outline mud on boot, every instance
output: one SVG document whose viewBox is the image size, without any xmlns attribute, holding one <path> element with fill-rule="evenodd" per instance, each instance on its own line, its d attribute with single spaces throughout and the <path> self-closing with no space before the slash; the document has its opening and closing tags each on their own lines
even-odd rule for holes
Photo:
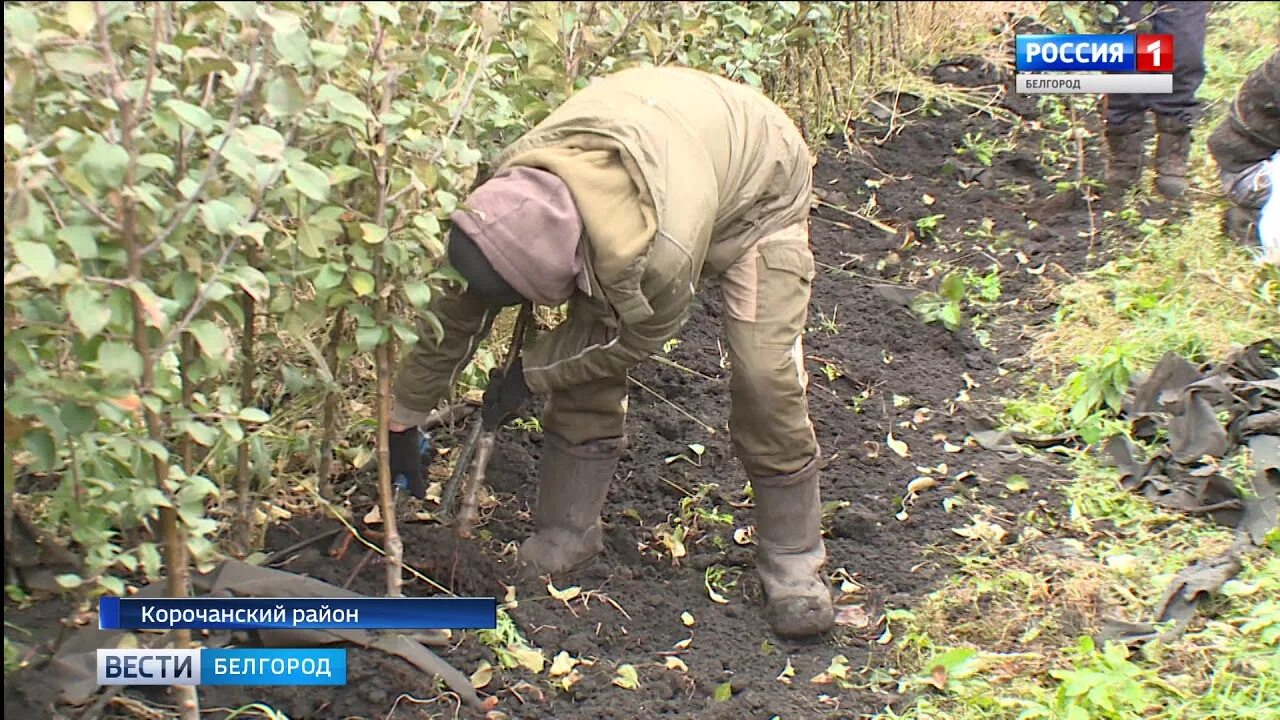
<svg viewBox="0 0 1280 720">
<path fill-rule="evenodd" d="M 785 638 L 808 638 L 828 632 L 834 626 L 834 610 L 830 592 L 820 572 L 826 560 L 825 548 L 821 535 L 820 482 L 817 457 L 795 474 L 752 479 L 756 507 L 757 569 L 764 589 L 766 619 L 776 634 Z"/>
<path fill-rule="evenodd" d="M 1155 182 L 1157 191 L 1166 198 L 1173 199 L 1181 197 L 1186 191 L 1191 124 L 1170 116 L 1157 116 L 1157 143 L 1155 157 L 1155 164 L 1157 175 Z"/>
<path fill-rule="evenodd" d="M 1146 125 L 1146 113 L 1139 113 L 1119 122 L 1106 124 L 1104 131 L 1108 149 L 1104 180 L 1109 190 L 1115 193 L 1124 193 L 1138 180 L 1144 153 L 1144 146 L 1142 132 Z"/>
<path fill-rule="evenodd" d="M 535 533 L 522 544 L 519 551 L 520 574 L 526 578 L 566 571 L 582 564 L 603 550 L 602 508 L 625 442 L 621 439 L 608 439 L 573 445 L 551 432 L 546 432 L 540 470 L 537 505 L 534 513 Z"/>
</svg>

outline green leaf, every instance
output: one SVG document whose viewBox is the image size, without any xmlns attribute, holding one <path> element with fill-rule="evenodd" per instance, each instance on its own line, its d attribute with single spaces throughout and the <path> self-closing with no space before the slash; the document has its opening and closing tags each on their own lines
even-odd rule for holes
<svg viewBox="0 0 1280 720">
<path fill-rule="evenodd" d="M 158 489 L 153 487 L 145 487 L 135 490 L 133 497 L 133 504 L 144 514 L 148 514 L 156 508 L 165 507 L 172 507 L 172 504 L 165 494 Z"/>
<path fill-rule="evenodd" d="M 61 587 L 65 589 L 73 589 L 78 587 L 83 584 L 83 579 L 78 575 L 73 573 L 59 574 L 55 578 L 55 582 Z"/>
<path fill-rule="evenodd" d="M 97 188 L 118 189 L 123 182 L 129 159 L 128 153 L 121 146 L 109 143 L 100 138 L 95 137 L 92 145 L 79 161 L 79 167 L 85 178 Z"/>
<path fill-rule="evenodd" d="M 331 169 L 329 176 L 331 185 L 338 185 L 363 176 L 366 174 L 363 170 L 349 165 L 338 165 Z"/>
<path fill-rule="evenodd" d="M 303 255 L 313 259 L 322 257 L 323 253 L 321 249 L 326 242 L 326 238 L 323 231 L 313 223 L 304 220 L 296 235 L 296 241 L 299 249 Z"/>
<path fill-rule="evenodd" d="M 306 33 L 299 29 L 286 32 L 274 32 L 272 38 L 273 46 L 285 64 L 301 69 L 309 68 L 312 63 L 312 54 Z"/>
<path fill-rule="evenodd" d="M 26 267 L 34 276 L 41 280 L 47 280 L 57 267 L 57 261 L 53 253 L 48 246 L 42 243 L 23 241 L 16 241 L 12 243 L 15 254 L 20 263 Z"/>
<path fill-rule="evenodd" d="M 69 226 L 58 230 L 57 237 L 68 246 L 80 261 L 98 258 L 98 247 L 93 235 L 94 229 L 87 226 Z"/>
<path fill-rule="evenodd" d="M 713 696 L 715 701 L 720 702 L 724 702 L 728 700 L 732 697 L 732 687 L 731 682 L 727 681 L 720 684 L 715 688 Z"/>
<path fill-rule="evenodd" d="M 204 423 L 192 421 L 186 424 L 186 432 L 195 442 L 203 446 L 208 447 L 212 446 L 216 441 L 218 437 L 217 431 L 212 427 Z"/>
<path fill-rule="evenodd" d="M 103 301 L 100 295 L 82 284 L 73 286 L 67 291 L 64 301 L 69 312 L 72 322 L 86 339 L 91 338 L 99 334 L 110 320 L 111 316 L 110 310 Z"/>
<path fill-rule="evenodd" d="M 329 191 L 329 180 L 323 172 L 314 166 L 304 161 L 299 161 L 288 166 L 285 171 L 286 178 L 293 187 L 309 198 L 318 202 L 326 201 Z"/>
<path fill-rule="evenodd" d="M 364 296 L 373 292 L 377 286 L 374 278 L 370 273 L 362 271 L 357 271 L 351 277 L 351 286 L 358 296 Z"/>
<path fill-rule="evenodd" d="M 66 12 L 66 22 L 79 37 L 87 37 L 96 26 L 97 20 L 93 3 L 85 2 L 68 2 Z"/>
<path fill-rule="evenodd" d="M 163 104 L 176 115 L 184 123 L 204 133 L 210 132 L 213 127 L 213 118 L 207 111 L 196 105 L 175 99 L 170 99 Z"/>
<path fill-rule="evenodd" d="M 73 436 L 79 436 L 90 431 L 93 427 L 98 415 L 92 407 L 73 402 L 65 402 L 62 407 L 59 416 L 68 433 Z"/>
<path fill-rule="evenodd" d="M 142 366 L 142 357 L 133 347 L 117 342 L 109 341 L 104 343 L 98 348 L 97 363 L 100 371 L 106 376 L 124 380 L 136 380 L 141 376 Z"/>
<path fill-rule="evenodd" d="M 309 46 L 313 52 L 315 65 L 319 70 L 330 70 L 340 66 L 347 55 L 347 45 L 331 43 L 316 39 L 312 39 Z"/>
<path fill-rule="evenodd" d="M 373 115 L 368 109 L 364 102 L 351 93 L 329 84 L 320 87 L 316 95 L 316 101 L 325 103 L 337 111 L 363 119 L 372 119 Z"/>
<path fill-rule="evenodd" d="M 233 226 L 241 222 L 242 218 L 239 212 L 230 204 L 220 200 L 212 200 L 200 204 L 200 212 L 203 225 L 212 233 L 216 235 L 229 235 Z"/>
<path fill-rule="evenodd" d="M 290 75 L 275 78 L 266 86 L 266 110 L 274 117 L 286 117 L 295 115 L 304 109 L 306 102 L 306 97 L 295 79 Z"/>
<path fill-rule="evenodd" d="M 965 293 L 965 283 L 963 277 L 958 273 L 949 273 L 943 279 L 941 283 L 940 294 L 947 299 L 958 302 L 964 299 Z"/>
<path fill-rule="evenodd" d="M 251 407 L 247 407 L 241 409 L 237 415 L 238 419 L 245 422 L 258 423 L 264 423 L 270 420 L 269 414 L 259 408 Z"/>
<path fill-rule="evenodd" d="M 193 322 L 188 329 L 199 345 L 204 356 L 219 359 L 223 357 L 228 345 L 226 337 L 222 330 L 211 320 L 201 319 Z"/>
<path fill-rule="evenodd" d="M 419 308 L 427 306 L 430 301 L 432 295 L 430 286 L 421 281 L 414 280 L 405 282 L 403 286 L 403 291 L 406 297 L 412 305 Z"/>
<path fill-rule="evenodd" d="M 166 155 L 158 153 L 146 153 L 138 157 L 138 164 L 143 167 L 163 170 L 167 173 L 173 173 L 175 166 L 172 159 Z"/>
<path fill-rule="evenodd" d="M 259 269 L 246 265 L 238 268 L 234 273 L 241 288 L 257 302 L 262 302 L 270 296 L 270 287 L 268 278 Z"/>
<path fill-rule="evenodd" d="M 1027 491 L 1030 487 L 1028 479 L 1021 475 L 1016 474 L 1008 477 L 1005 483 L 1008 490 L 1019 493 Z"/>
<path fill-rule="evenodd" d="M 272 159 L 281 159 L 285 146 L 285 139 L 279 132 L 271 128 L 259 125 L 253 125 L 242 129 L 238 133 L 240 139 L 248 149 L 256 155 Z"/>
<path fill-rule="evenodd" d="M 362 236 L 364 241 L 370 244 L 377 244 L 382 242 L 387 237 L 387 229 L 370 223 L 359 223 L 362 232 Z"/>
<path fill-rule="evenodd" d="M 149 542 L 143 542 L 138 549 L 138 555 L 147 577 L 156 577 L 162 569 L 162 562 L 160 553 L 155 543 Z"/>
<path fill-rule="evenodd" d="M 363 327 L 357 328 L 356 333 L 357 348 L 362 352 L 370 352 L 383 342 L 385 335 L 385 328 L 377 326 Z"/>
<path fill-rule="evenodd" d="M 101 576 L 98 580 L 99 585 L 115 596 L 123 596 L 126 592 L 126 587 L 123 580 L 114 576 Z"/>
<path fill-rule="evenodd" d="M 326 263 L 320 270 L 313 282 L 316 289 L 322 291 L 327 291 L 339 286 L 345 276 L 345 269 L 342 265 L 335 263 Z"/>
<path fill-rule="evenodd" d="M 33 45 L 39 29 L 38 21 L 35 15 L 27 9 L 6 4 L 4 8 L 4 28 L 11 36 L 17 45 L 28 46 Z"/>
<path fill-rule="evenodd" d="M 4 126 L 4 144 L 19 151 L 25 148 L 28 143 L 28 137 L 23 127 L 16 124 L 8 124 Z"/>
</svg>

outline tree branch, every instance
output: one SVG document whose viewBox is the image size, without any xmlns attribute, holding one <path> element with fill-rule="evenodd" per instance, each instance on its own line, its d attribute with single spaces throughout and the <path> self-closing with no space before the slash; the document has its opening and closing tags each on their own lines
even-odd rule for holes
<svg viewBox="0 0 1280 720">
<path fill-rule="evenodd" d="M 150 243 L 144 247 L 144 254 L 153 252 L 158 249 L 171 237 L 200 198 L 204 189 L 211 180 L 220 165 L 224 151 L 236 128 L 246 99 L 253 91 L 258 79 L 255 74 L 257 67 L 253 61 L 254 53 L 259 48 L 261 33 L 255 33 L 253 43 L 248 52 L 249 63 L 246 70 L 246 80 L 243 88 L 237 95 L 220 144 L 211 156 L 199 183 L 163 231 Z"/>
</svg>

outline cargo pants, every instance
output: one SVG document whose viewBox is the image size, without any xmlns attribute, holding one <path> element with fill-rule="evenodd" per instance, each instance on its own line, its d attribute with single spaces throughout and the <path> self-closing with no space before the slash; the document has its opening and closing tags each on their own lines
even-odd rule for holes
<svg viewBox="0 0 1280 720">
<path fill-rule="evenodd" d="M 1187 125 L 1195 121 L 1200 108 L 1195 95 L 1205 76 L 1204 50 L 1206 38 L 1206 20 L 1209 3 L 1200 1 L 1157 1 L 1148 3 L 1138 0 L 1116 3 L 1121 14 L 1113 23 L 1112 32 L 1143 32 L 1172 35 L 1174 40 L 1173 77 L 1173 93 L 1156 95 L 1112 93 L 1106 96 L 1106 120 L 1109 125 L 1122 125 L 1131 118 L 1148 110 Z M 1149 29 L 1132 29 L 1147 24 Z"/>
<path fill-rule="evenodd" d="M 803 341 L 815 264 L 809 245 L 808 223 L 805 219 L 764 237 L 720 276 L 726 312 L 725 331 L 729 354 L 731 409 L 729 423 L 732 445 L 750 478 L 790 475 L 803 469 L 818 452 L 815 432 L 809 416 L 806 395 L 808 377 L 804 363 Z M 625 374 L 549 394 L 541 420 L 544 428 L 575 444 L 623 436 L 627 407 L 627 379 Z"/>
</svg>

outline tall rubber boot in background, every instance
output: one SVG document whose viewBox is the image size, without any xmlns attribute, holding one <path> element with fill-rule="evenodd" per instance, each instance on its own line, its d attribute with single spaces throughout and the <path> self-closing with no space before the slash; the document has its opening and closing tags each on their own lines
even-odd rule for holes
<svg viewBox="0 0 1280 720">
<path fill-rule="evenodd" d="M 1139 112 L 1119 122 L 1109 122 L 1105 125 L 1104 132 L 1108 150 L 1104 180 L 1109 191 L 1113 193 L 1123 193 L 1128 191 L 1138 179 L 1142 164 L 1144 152 L 1142 133 L 1146 123 L 1146 113 Z"/>
<path fill-rule="evenodd" d="M 804 468 L 791 475 L 751 479 L 755 502 L 756 533 L 758 544 L 756 564 L 765 592 L 766 618 L 776 634 L 788 638 L 809 638 L 829 631 L 834 626 L 834 610 L 830 593 L 820 571 L 827 558 L 821 534 L 820 478 L 817 457 Z"/>
<path fill-rule="evenodd" d="M 522 544 L 519 553 L 522 570 L 528 576 L 562 572 L 585 562 L 603 549 L 602 509 L 625 443 L 624 439 L 608 439 L 573 445 L 551 432 L 545 432 L 537 503 L 534 515 L 535 533 Z"/>
<path fill-rule="evenodd" d="M 1181 197 L 1186 192 L 1191 124 L 1170 116 L 1157 115 L 1157 142 L 1155 158 L 1156 176 L 1156 188 L 1165 198 L 1174 199 Z"/>
</svg>

